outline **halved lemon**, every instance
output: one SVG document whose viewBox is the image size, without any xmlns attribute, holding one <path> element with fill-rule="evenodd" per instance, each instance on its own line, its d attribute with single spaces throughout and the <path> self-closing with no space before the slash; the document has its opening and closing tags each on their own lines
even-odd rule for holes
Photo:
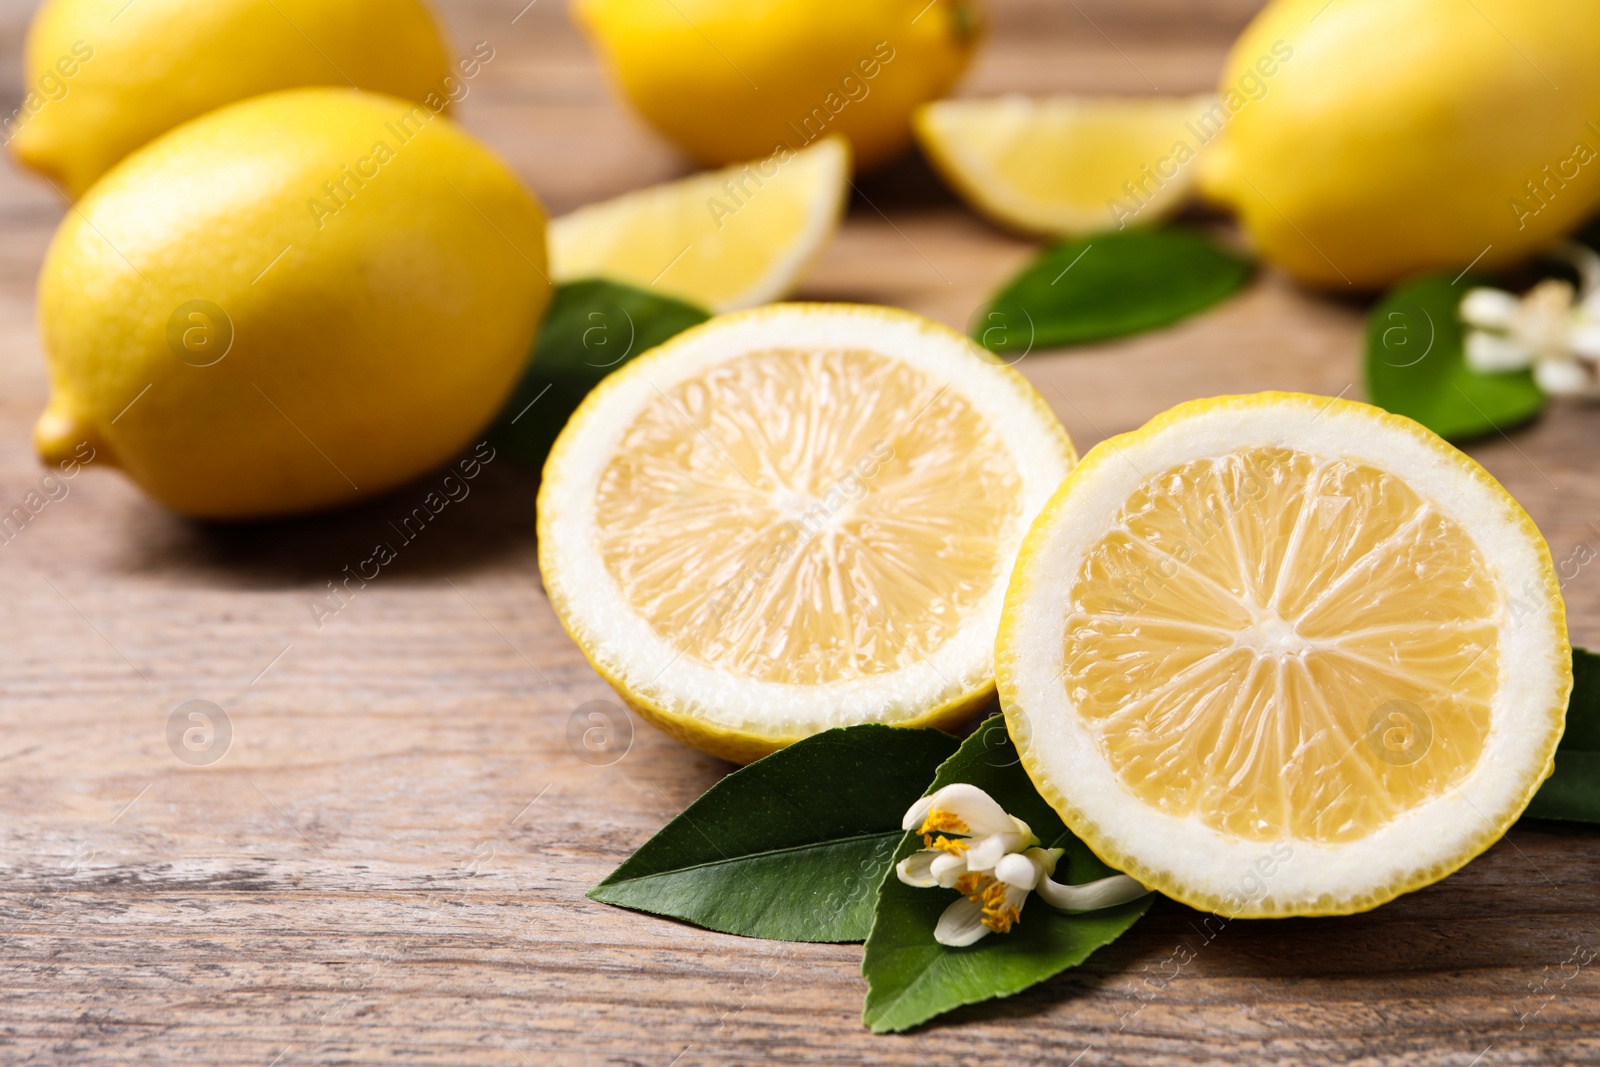
<svg viewBox="0 0 1600 1067">
<path fill-rule="evenodd" d="M 771 157 L 673 181 L 586 206 L 550 222 L 550 265 L 556 282 L 603 277 L 665 292 L 719 312 L 771 302 L 787 294 L 836 230 L 843 211 L 850 173 L 849 149 L 844 139 L 832 136 L 798 152 L 785 148 Z"/>
<path fill-rule="evenodd" d="M 993 649 L 1007 577 L 1028 524 L 1075 462 L 1068 435 L 1031 385 L 1011 368 L 992 363 L 964 336 L 907 312 L 849 305 L 791 304 L 720 317 L 680 335 L 609 376 L 577 409 L 546 461 L 538 505 L 539 558 L 546 589 L 561 621 L 593 665 L 635 710 L 684 742 L 741 763 L 827 728 L 866 722 L 924 726 L 953 726 L 993 693 Z"/>
<path fill-rule="evenodd" d="M 1010 729 L 1034 784 L 1104 861 L 1193 907 L 1239 916 L 1327 915 L 1362 911 L 1446 876 L 1499 839 L 1550 772 L 1571 685 L 1571 655 L 1560 591 L 1547 546 L 1526 512 L 1475 462 L 1411 420 L 1346 400 L 1265 392 L 1188 403 L 1093 449 L 1053 497 L 1029 533 L 1011 581 L 997 651 L 998 686 Z"/>
<path fill-rule="evenodd" d="M 974 208 L 1004 226 L 1043 236 L 1067 236 L 1153 224 L 1171 215 L 1190 194 L 1198 170 L 1193 164 L 1228 118 L 1211 95 L 1178 98 L 1030 97 L 1010 96 L 988 99 L 952 99 L 925 105 L 914 117 L 918 141 L 937 169 Z"/>
</svg>

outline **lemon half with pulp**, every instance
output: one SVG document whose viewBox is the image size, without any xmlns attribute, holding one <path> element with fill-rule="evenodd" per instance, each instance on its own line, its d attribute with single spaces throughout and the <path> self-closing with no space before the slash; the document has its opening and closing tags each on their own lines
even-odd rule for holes
<svg viewBox="0 0 1600 1067">
<path fill-rule="evenodd" d="M 998 687 L 1013 737 L 1035 785 L 1104 861 L 1193 907 L 1240 916 L 1321 915 L 1362 911 L 1452 873 L 1503 835 L 1550 772 L 1571 685 L 1571 659 L 1560 592 L 1547 546 L 1527 514 L 1478 464 L 1414 422 L 1353 401 L 1269 393 L 1189 402 L 1090 451 L 1031 529 L 1012 577 L 997 650 Z"/>
<path fill-rule="evenodd" d="M 869 721 L 918 726 L 952 726 L 993 693 L 993 645 L 1007 576 L 1028 523 L 1074 463 L 1069 437 L 1031 385 L 1015 371 L 988 361 L 968 339 L 920 317 L 884 308 L 794 304 L 723 316 L 684 333 L 613 374 L 579 406 L 546 462 L 538 506 L 539 559 L 546 588 L 561 621 L 599 673 L 641 714 L 681 740 L 728 759 L 745 762 L 823 729 Z"/>
</svg>

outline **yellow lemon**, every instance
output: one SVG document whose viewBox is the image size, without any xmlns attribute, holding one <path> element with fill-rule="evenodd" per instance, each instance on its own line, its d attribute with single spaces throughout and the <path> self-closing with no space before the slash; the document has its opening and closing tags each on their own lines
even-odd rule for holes
<svg viewBox="0 0 1600 1067">
<path fill-rule="evenodd" d="M 5 122 L 6 138 L 17 161 L 47 177 L 74 199 L 126 155 L 169 129 L 223 105 L 267 92 L 303 86 L 349 86 L 403 97 L 441 110 L 462 83 L 452 73 L 438 26 L 423 0 L 97 0 L 45 0 L 33 19 L 26 41 L 26 93 L 21 107 Z M 474 73 L 485 57 L 477 53 L 463 61 L 462 73 Z"/>
<path fill-rule="evenodd" d="M 1006 580 L 1027 524 L 1074 462 L 1071 442 L 1043 399 L 1018 372 L 992 362 L 963 335 L 903 311 L 847 305 L 781 304 L 719 317 L 687 331 L 611 375 L 579 406 L 546 461 L 538 505 L 539 563 L 552 606 L 588 659 L 634 709 L 680 740 L 741 763 L 822 730 L 868 721 L 909 726 L 953 726 L 992 695 L 994 639 Z"/>
<path fill-rule="evenodd" d="M 596 43 L 626 97 L 655 128 L 703 163 L 720 165 L 767 156 L 783 145 L 796 150 L 830 133 L 846 136 L 858 166 L 870 169 L 906 149 L 911 137 L 911 114 L 919 104 L 943 95 L 964 71 L 979 37 L 980 13 L 974 0 L 579 0 L 574 13 Z"/>
<path fill-rule="evenodd" d="M 1600 6 L 1583 0 L 1335 0 L 1277 0 L 1260 13 L 1232 49 L 1221 84 L 1222 99 L 1206 129 L 1222 136 L 1202 166 L 1201 191 L 1235 209 L 1264 256 L 1308 283 L 1345 288 L 1376 288 L 1421 271 L 1509 265 L 1592 215 L 1600 199 L 1600 69 L 1593 61 L 1593 43 L 1600 40 Z"/>
<path fill-rule="evenodd" d="M 85 444 L 167 506 L 196 517 L 243 518 L 306 511 L 381 492 L 451 458 L 494 415 L 520 373 L 548 297 L 542 208 L 494 154 L 448 121 L 409 101 L 339 89 L 301 89 L 263 96 L 221 109 L 160 137 L 113 169 L 64 220 L 49 248 L 39 285 L 39 315 L 54 394 L 35 430 L 36 447 L 47 461 L 65 460 Z"/>
<path fill-rule="evenodd" d="M 1561 592 L 1547 545 L 1527 514 L 1478 464 L 1420 425 L 1363 404 L 1306 395 L 1266 393 L 1190 402 L 1094 448 L 1067 479 L 1029 532 L 1010 583 L 996 654 L 1000 697 L 1025 766 L 1043 795 L 1102 859 L 1155 889 L 1202 910 L 1242 916 L 1323 915 L 1362 911 L 1455 871 L 1502 836 L 1550 773 L 1573 679 Z"/>
</svg>

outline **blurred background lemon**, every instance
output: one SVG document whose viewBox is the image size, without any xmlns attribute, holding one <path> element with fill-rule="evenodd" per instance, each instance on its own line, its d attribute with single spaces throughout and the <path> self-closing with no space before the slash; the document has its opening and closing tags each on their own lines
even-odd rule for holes
<svg viewBox="0 0 1600 1067">
<path fill-rule="evenodd" d="M 1510 265 L 1581 223 L 1600 205 L 1600 67 L 1593 56 L 1600 37 L 1600 6 L 1587 0 L 1337 0 L 1277 0 L 1260 13 L 1232 48 L 1222 78 L 1224 132 L 1202 165 L 1201 191 L 1233 209 L 1263 256 L 1305 281 L 1325 286 L 1373 288 L 1428 270 Z"/>
<path fill-rule="evenodd" d="M 177 125 L 226 104 L 276 90 L 306 86 L 350 86 L 424 102 L 436 95 L 441 111 L 448 102 L 443 85 L 450 65 L 437 21 L 422 0 L 139 0 L 44 0 L 30 26 L 26 43 L 25 84 L 50 103 L 20 129 L 10 145 L 17 161 L 54 182 L 66 196 L 77 197 L 127 154 Z"/>
<path fill-rule="evenodd" d="M 493 153 L 448 121 L 408 101 L 344 89 L 316 88 L 267 95 L 224 108 L 166 134 L 115 167 L 65 219 L 52 241 L 39 284 L 39 316 L 54 392 L 34 434 L 42 458 L 57 463 L 84 442 L 164 504 L 191 517 L 244 518 L 308 511 L 379 493 L 452 458 L 498 411 L 520 372 L 549 297 L 542 207 Z"/>
<path fill-rule="evenodd" d="M 918 105 L 946 94 L 967 67 L 979 38 L 982 22 L 978 0 L 575 0 L 573 9 L 626 98 L 659 131 L 700 162 L 721 165 L 767 156 L 783 145 L 796 150 L 828 134 L 844 135 L 859 168 L 871 168 L 890 160 L 910 145 L 912 113 Z"/>
</svg>

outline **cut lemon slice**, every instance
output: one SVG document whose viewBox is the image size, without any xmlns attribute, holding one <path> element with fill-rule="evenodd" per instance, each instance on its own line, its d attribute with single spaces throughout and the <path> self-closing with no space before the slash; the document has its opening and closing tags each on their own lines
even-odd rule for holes
<svg viewBox="0 0 1600 1067">
<path fill-rule="evenodd" d="M 1028 534 L 1010 585 L 996 656 L 1001 700 L 1026 767 L 1043 795 L 1105 862 L 1194 907 L 1240 916 L 1340 914 L 1364 910 L 1454 872 L 1504 834 L 1550 772 L 1571 685 L 1571 658 L 1560 591 L 1545 542 L 1526 513 L 1478 464 L 1414 422 L 1359 403 L 1293 394 L 1268 393 L 1191 402 L 1095 448 L 1065 482 Z"/>
<path fill-rule="evenodd" d="M 1046 236 L 1068 236 L 1159 222 L 1178 208 L 1189 194 L 1197 172 L 1194 161 L 1228 118 L 1214 97 L 1157 98 L 1029 97 L 1008 96 L 991 99 L 955 99 L 924 105 L 914 120 L 919 142 L 943 177 L 977 210 L 1004 226 Z"/>
<path fill-rule="evenodd" d="M 832 136 L 798 152 L 787 149 L 772 157 L 659 185 L 585 207 L 552 221 L 549 230 L 551 270 L 556 282 L 602 277 L 662 291 L 719 312 L 775 301 L 788 293 L 838 227 L 849 185 L 850 163 L 846 141 Z"/>
<path fill-rule="evenodd" d="M 685 742 L 741 763 L 827 728 L 870 721 L 902 725 L 953 726 L 993 693 L 993 647 L 1007 577 L 1028 524 L 1075 462 L 1068 435 L 1030 384 L 1012 369 L 991 362 L 962 335 L 906 312 L 857 306 L 793 304 L 725 316 L 689 330 L 609 376 L 577 409 L 546 460 L 538 507 L 539 558 L 546 589 L 562 623 L 599 673 L 640 713 Z"/>
</svg>

